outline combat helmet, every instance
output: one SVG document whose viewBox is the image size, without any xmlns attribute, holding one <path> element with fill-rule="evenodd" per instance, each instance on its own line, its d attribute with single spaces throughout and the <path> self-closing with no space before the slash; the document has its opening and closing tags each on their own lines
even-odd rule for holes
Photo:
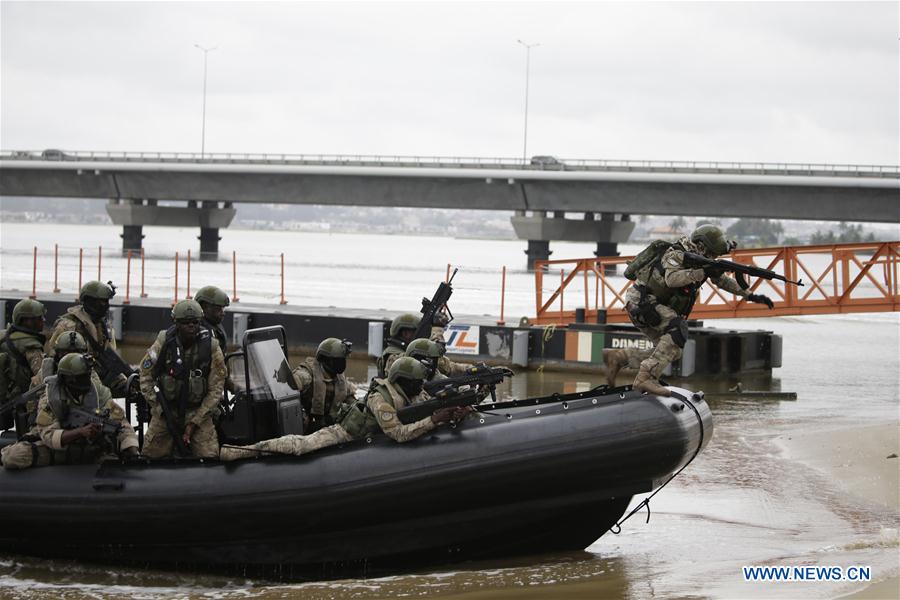
<svg viewBox="0 0 900 600">
<path fill-rule="evenodd" d="M 317 348 L 316 353 L 316 357 L 320 359 L 324 357 L 339 359 L 340 358 L 345 358 L 352 352 L 352 343 L 347 340 L 342 340 L 331 337 L 322 341 Z"/>
<path fill-rule="evenodd" d="M 61 359 L 57 368 L 57 374 L 63 385 L 76 395 L 88 393 L 92 387 L 91 376 L 92 367 L 88 357 L 82 354 L 76 353 L 69 353 Z M 81 403 L 76 398 L 75 403 Z"/>
<path fill-rule="evenodd" d="M 88 348 L 86 341 L 80 333 L 73 331 L 68 331 L 59 335 L 55 341 L 53 349 L 55 354 L 83 353 L 87 352 Z"/>
<path fill-rule="evenodd" d="M 68 353 L 60 360 L 57 371 L 58 375 L 68 377 L 76 377 L 82 375 L 89 375 L 91 371 L 91 366 L 83 354 L 75 353 Z"/>
<path fill-rule="evenodd" d="M 729 250 L 730 246 L 721 229 L 713 225 L 707 224 L 698 227 L 693 231 L 690 237 L 691 242 L 698 245 L 703 251 L 713 256 L 718 256 L 726 254 Z"/>
<path fill-rule="evenodd" d="M 402 356 L 393 362 L 388 372 L 388 381 L 394 383 L 400 379 L 404 379 L 422 382 L 427 376 L 427 367 L 419 361 L 409 356 Z"/>
<path fill-rule="evenodd" d="M 12 314 L 12 323 L 16 326 L 20 325 L 20 320 L 27 318 L 43 317 L 46 313 L 46 309 L 43 304 L 33 299 L 25 298 L 17 303 L 14 308 Z"/>
<path fill-rule="evenodd" d="M 316 358 L 325 370 L 332 375 L 338 375 L 342 373 L 346 370 L 347 356 L 352 352 L 352 343 L 347 340 L 342 340 L 335 338 L 327 338 L 320 343 L 316 352 Z"/>
<path fill-rule="evenodd" d="M 402 329 L 410 329 L 415 330 L 419 327 L 420 319 L 417 315 L 410 313 L 404 313 L 394 318 L 390 327 L 390 337 L 397 337 Z"/>
<path fill-rule="evenodd" d="M 79 294 L 79 300 L 83 301 L 87 298 L 94 298 L 102 300 L 108 300 L 115 296 L 115 288 L 111 282 L 104 283 L 100 281 L 95 280 L 85 283 L 81 288 Z"/>
<path fill-rule="evenodd" d="M 195 293 L 194 298 L 198 303 L 208 303 L 216 306 L 225 307 L 230 306 L 230 300 L 227 294 L 221 289 L 215 286 L 206 286 L 201 288 Z"/>
<path fill-rule="evenodd" d="M 203 317 L 203 312 L 198 302 L 194 300 L 182 300 L 174 306 L 171 313 L 173 320 L 177 322 L 184 320 L 196 319 L 198 320 Z"/>
<path fill-rule="evenodd" d="M 405 352 L 406 356 L 414 358 L 418 360 L 427 359 L 435 359 L 440 358 L 443 354 L 442 348 L 438 343 L 426 338 L 419 338 L 409 343 Z"/>
</svg>

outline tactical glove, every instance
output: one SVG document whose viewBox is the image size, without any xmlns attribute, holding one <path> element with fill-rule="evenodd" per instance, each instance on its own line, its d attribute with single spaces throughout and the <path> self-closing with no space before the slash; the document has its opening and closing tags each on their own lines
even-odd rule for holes
<svg viewBox="0 0 900 600">
<path fill-rule="evenodd" d="M 751 302 L 756 303 L 765 304 L 769 309 L 773 309 L 774 305 L 771 299 L 765 295 L 759 294 L 751 294 L 747 296 L 747 300 Z"/>
</svg>

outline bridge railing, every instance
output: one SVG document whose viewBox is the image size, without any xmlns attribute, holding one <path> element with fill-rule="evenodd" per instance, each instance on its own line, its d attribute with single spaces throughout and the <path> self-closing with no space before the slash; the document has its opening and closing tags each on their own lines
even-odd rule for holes
<svg viewBox="0 0 900 600">
<path fill-rule="evenodd" d="M 700 319 L 896 311 L 900 310 L 900 241 L 887 242 L 744 249 L 733 251 L 728 259 L 739 263 L 758 266 L 774 271 L 792 280 L 802 279 L 805 286 L 799 287 L 777 281 L 749 278 L 750 290 L 770 296 L 775 304 L 774 310 L 748 302 L 707 282 L 702 288 L 690 317 Z M 625 295 L 632 282 L 620 274 L 631 257 L 535 261 L 536 324 L 565 325 L 576 321 L 576 309 L 583 309 L 585 322 L 596 322 L 599 311 L 605 311 L 606 323 L 629 323 L 625 308 Z M 549 296 L 545 296 L 545 285 L 552 285 Z"/>
<path fill-rule="evenodd" d="M 351 155 L 329 154 L 145 152 L 109 151 L 15 150 L 0 150 L 0 159 L 29 161 L 38 160 L 79 161 L 220 163 L 294 165 L 399 166 L 437 168 L 498 168 L 535 170 L 604 171 L 771 174 L 786 175 L 821 175 L 879 177 L 900 177 L 900 165 L 868 165 L 805 163 L 607 159 L 574 159 L 545 156 L 528 159 L 503 157 L 453 157 L 410 155 Z"/>
</svg>

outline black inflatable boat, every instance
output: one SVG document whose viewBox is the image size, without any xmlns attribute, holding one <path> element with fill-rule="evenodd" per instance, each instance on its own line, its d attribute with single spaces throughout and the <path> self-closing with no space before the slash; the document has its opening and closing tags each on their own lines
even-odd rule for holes
<svg viewBox="0 0 900 600">
<path fill-rule="evenodd" d="M 441 428 L 413 442 L 400 445 L 381 435 L 299 457 L 268 456 L 228 464 L 193 459 L 42 468 L 16 472 L 0 470 L 0 546 L 5 553 L 102 561 L 232 568 L 289 575 L 326 575 L 362 570 L 371 572 L 476 558 L 585 549 L 620 519 L 633 496 L 656 489 L 700 452 L 713 435 L 712 417 L 703 396 L 675 387 L 673 397 L 663 398 L 624 389 L 598 390 L 488 405 L 455 428 Z"/>
</svg>

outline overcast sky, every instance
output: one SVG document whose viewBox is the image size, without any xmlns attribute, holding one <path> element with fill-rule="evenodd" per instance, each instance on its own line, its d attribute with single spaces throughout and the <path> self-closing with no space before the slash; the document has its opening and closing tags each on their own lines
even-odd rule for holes
<svg viewBox="0 0 900 600">
<path fill-rule="evenodd" d="M 516 39 L 542 44 L 531 51 L 528 155 L 549 154 L 561 157 L 900 164 L 900 52 L 898 3 L 741 2 L 591 3 L 455 2 L 137 3 L 1 2 L 0 137 L 2 149 L 200 151 L 203 55 L 193 44 L 219 47 L 209 54 L 206 151 L 521 157 L 522 153 L 526 51 Z"/>
</svg>

